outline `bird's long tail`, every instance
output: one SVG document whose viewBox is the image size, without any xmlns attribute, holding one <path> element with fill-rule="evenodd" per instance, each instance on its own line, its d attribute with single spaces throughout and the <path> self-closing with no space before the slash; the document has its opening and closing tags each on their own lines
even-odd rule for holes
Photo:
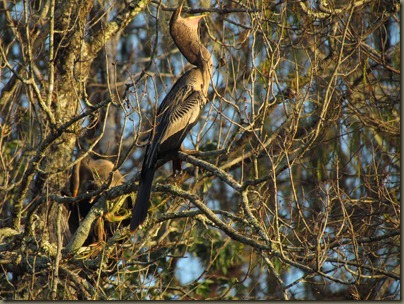
<svg viewBox="0 0 404 304">
<path fill-rule="evenodd" d="M 137 196 L 135 204 L 132 211 L 132 217 L 130 225 L 130 231 L 134 231 L 138 226 L 142 224 L 146 218 L 148 209 L 150 204 L 150 197 L 153 178 L 154 178 L 155 170 L 154 168 L 151 168 L 146 170 L 146 171 L 142 176 L 140 180 L 139 186 L 139 190 Z"/>
</svg>

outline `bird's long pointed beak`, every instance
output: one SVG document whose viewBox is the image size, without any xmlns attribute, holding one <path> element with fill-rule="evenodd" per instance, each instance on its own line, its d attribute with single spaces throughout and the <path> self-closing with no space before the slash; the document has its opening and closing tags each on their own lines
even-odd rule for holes
<svg viewBox="0 0 404 304">
<path fill-rule="evenodd" d="M 203 15 L 194 16 L 190 16 L 186 18 L 189 21 L 187 22 L 194 23 L 196 26 L 200 21 L 200 20 L 204 18 L 204 17 L 208 15 L 209 14 L 201 14 Z"/>
<path fill-rule="evenodd" d="M 179 5 L 177 9 L 179 13 L 180 14 L 181 14 L 183 6 L 185 2 L 185 0 L 182 0 Z"/>
<path fill-rule="evenodd" d="M 207 14 L 201 14 L 203 15 L 192 16 L 186 17 L 189 18 L 197 18 L 201 19 L 209 15 Z"/>
<path fill-rule="evenodd" d="M 195 19 L 199 21 L 200 20 L 208 15 L 209 14 L 201 14 L 203 15 L 191 16 L 187 17 L 186 19 L 190 20 Z M 178 15 L 181 15 L 183 6 L 185 2 L 185 0 L 182 0 L 179 5 L 177 9 Z"/>
</svg>

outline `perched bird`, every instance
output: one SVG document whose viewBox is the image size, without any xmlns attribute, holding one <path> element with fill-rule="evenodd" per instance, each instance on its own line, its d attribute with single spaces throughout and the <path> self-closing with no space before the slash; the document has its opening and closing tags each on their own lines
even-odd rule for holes
<svg viewBox="0 0 404 304">
<path fill-rule="evenodd" d="M 158 159 L 164 159 L 171 158 L 173 161 L 173 169 L 181 171 L 181 164 L 175 156 L 179 150 L 185 137 L 190 130 L 196 123 L 199 116 L 207 101 L 207 93 L 211 77 L 212 65 L 212 61 L 211 54 L 201 42 L 199 37 L 198 30 L 199 22 L 204 16 L 194 16 L 185 18 L 181 17 L 183 3 L 175 10 L 170 20 L 170 33 L 174 42 L 187 61 L 196 66 L 196 67 L 187 72 L 179 78 L 165 97 L 158 108 L 155 127 L 150 136 L 146 149 L 139 181 L 139 189 L 134 207 L 132 213 L 132 217 L 129 230 L 133 231 L 145 220 L 149 206 L 150 193 Z"/>
<path fill-rule="evenodd" d="M 111 161 L 102 159 L 95 160 L 88 155 L 74 166 L 70 180 L 70 191 L 72 196 L 75 197 L 80 194 L 94 191 L 100 188 L 102 184 L 108 181 L 111 172 L 113 171 L 114 165 Z M 72 234 L 74 233 L 79 226 L 81 221 L 85 218 L 90 211 L 94 198 L 80 200 L 80 201 L 73 204 L 69 204 L 68 209 L 70 210 L 69 227 Z M 105 239 L 107 235 L 112 236 L 115 224 L 106 222 L 100 217 L 94 224 L 84 245 L 89 245 Z M 124 178 L 118 170 L 113 173 L 111 182 L 109 186 L 112 187 L 121 185 L 124 181 Z M 124 202 L 125 208 L 132 208 L 132 203 L 128 197 Z M 123 221 L 124 225 L 130 224 Z"/>
</svg>

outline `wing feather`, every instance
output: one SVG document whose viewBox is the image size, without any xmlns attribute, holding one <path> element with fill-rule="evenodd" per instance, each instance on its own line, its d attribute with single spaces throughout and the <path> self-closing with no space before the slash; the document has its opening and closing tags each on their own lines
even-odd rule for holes
<svg viewBox="0 0 404 304">
<path fill-rule="evenodd" d="M 197 86 L 197 82 L 194 75 L 195 70 L 191 70 L 182 76 L 174 85 L 170 91 L 163 100 L 160 105 L 157 112 L 156 126 L 150 137 L 141 171 L 154 167 L 158 158 L 158 154 L 162 151 L 174 150 L 179 148 L 185 136 L 195 123 L 199 115 L 201 107 L 205 104 L 205 98 Z"/>
<path fill-rule="evenodd" d="M 172 109 L 171 115 L 169 117 L 169 123 L 167 128 L 164 134 L 161 139 L 161 145 L 166 145 L 170 146 L 174 143 L 177 142 L 176 148 L 180 146 L 185 136 L 188 132 L 195 124 L 199 116 L 203 102 L 203 97 L 200 91 L 196 91 L 189 96 L 183 103 L 177 105 L 177 107 Z M 174 137 L 168 143 L 167 141 L 170 137 Z"/>
</svg>

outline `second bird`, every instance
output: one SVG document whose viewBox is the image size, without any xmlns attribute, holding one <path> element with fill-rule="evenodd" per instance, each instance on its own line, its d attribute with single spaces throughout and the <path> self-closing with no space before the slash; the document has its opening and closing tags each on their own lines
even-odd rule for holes
<svg viewBox="0 0 404 304">
<path fill-rule="evenodd" d="M 211 53 L 202 45 L 198 33 L 199 22 L 203 16 L 194 16 L 185 18 L 181 17 L 182 3 L 174 12 L 170 21 L 170 33 L 176 45 L 187 61 L 196 66 L 196 67 L 187 72 L 178 79 L 161 103 L 157 111 L 156 124 L 150 136 L 146 149 L 139 181 L 139 189 L 134 207 L 133 206 L 132 217 L 129 230 L 134 231 L 138 226 L 142 224 L 146 218 L 150 203 L 150 196 L 152 184 L 156 168 L 156 163 L 158 159 L 165 159 L 169 155 L 175 155 L 179 150 L 186 135 L 192 127 L 196 124 L 197 120 L 207 101 L 207 93 L 211 77 L 212 65 Z M 180 168 L 175 167 L 174 170 Z"/>
</svg>

